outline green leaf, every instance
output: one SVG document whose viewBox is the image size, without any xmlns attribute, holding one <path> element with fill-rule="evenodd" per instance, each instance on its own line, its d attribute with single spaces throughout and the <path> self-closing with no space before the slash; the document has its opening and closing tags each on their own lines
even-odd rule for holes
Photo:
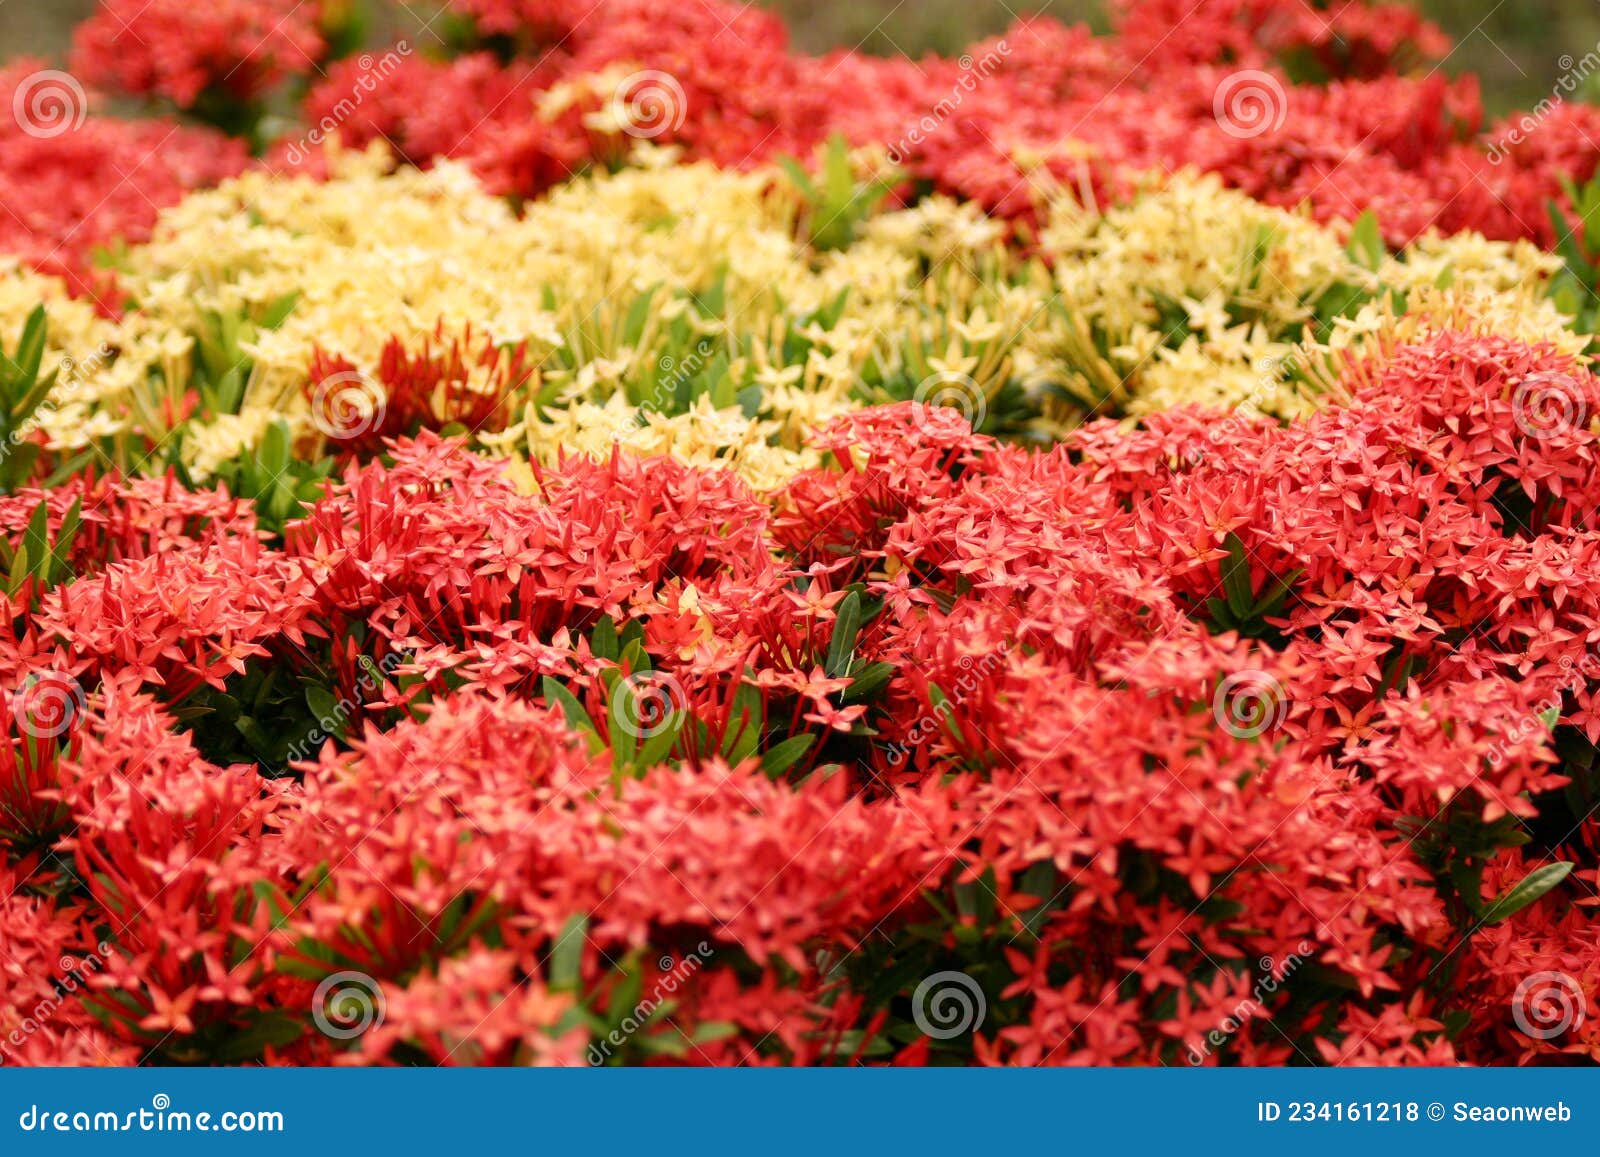
<svg viewBox="0 0 1600 1157">
<path fill-rule="evenodd" d="M 1255 605 L 1254 590 L 1249 562 L 1244 544 L 1236 535 L 1230 532 L 1223 542 L 1228 553 L 1221 565 L 1221 580 L 1229 609 L 1236 618 L 1244 619 L 1249 617 Z"/>
<path fill-rule="evenodd" d="M 898 670 L 894 664 L 883 662 L 875 662 L 862 667 L 854 676 L 852 683 L 843 693 L 842 698 L 845 702 L 859 701 L 870 697 L 882 688 Z"/>
<path fill-rule="evenodd" d="M 1483 867 L 1482 863 L 1459 859 L 1451 863 L 1447 873 L 1459 897 L 1475 915 L 1482 915 L 1484 908 L 1482 897 L 1482 881 Z"/>
<path fill-rule="evenodd" d="M 652 286 L 637 297 L 631 305 L 624 321 L 622 332 L 622 345 L 629 347 L 637 347 L 651 315 L 651 304 L 659 286 Z"/>
<path fill-rule="evenodd" d="M 731 765 L 737 765 L 752 755 L 759 744 L 763 732 L 757 706 L 754 713 L 747 713 L 741 716 L 740 726 L 736 734 L 729 737 L 725 742 L 724 756 Z"/>
<path fill-rule="evenodd" d="M 18 547 L 13 557 L 7 584 L 8 593 L 15 594 L 22 586 L 31 573 L 28 548 L 26 543 Z"/>
<path fill-rule="evenodd" d="M 1346 252 L 1356 263 L 1373 272 L 1377 272 L 1388 252 L 1375 211 L 1368 209 L 1353 224 Z"/>
<path fill-rule="evenodd" d="M 953 885 L 952 891 L 958 913 L 962 916 L 974 920 L 979 929 L 987 928 L 993 922 L 996 909 L 996 879 L 994 869 L 990 866 L 974 879 Z"/>
<path fill-rule="evenodd" d="M 50 564 L 42 576 L 47 586 L 54 586 L 68 574 L 71 547 L 81 527 L 81 512 L 82 502 L 81 497 L 76 498 L 64 516 L 50 551 Z"/>
<path fill-rule="evenodd" d="M 610 681 L 607 699 L 608 725 L 607 738 L 612 750 L 614 767 L 629 768 L 636 766 L 639 741 L 635 728 L 639 721 L 639 707 L 635 690 L 620 678 L 615 678 Z"/>
<path fill-rule="evenodd" d="M 697 1025 L 690 1035 L 692 1042 L 697 1045 L 710 1043 L 738 1035 L 739 1027 L 730 1022 L 708 1021 Z"/>
<path fill-rule="evenodd" d="M 1238 625 L 1228 608 L 1227 600 L 1219 598 L 1211 598 L 1206 601 L 1205 606 L 1206 613 L 1213 623 L 1217 632 L 1235 629 Z"/>
<path fill-rule="evenodd" d="M 342 738 L 344 734 L 347 714 L 329 688 L 320 684 L 312 683 L 305 687 L 305 700 L 316 721 L 318 729 L 335 738 Z"/>
<path fill-rule="evenodd" d="M 764 709 L 761 692 L 753 685 L 741 682 L 736 690 L 727 715 L 729 723 L 724 729 L 720 753 L 730 764 L 737 764 L 754 752 L 762 735 L 764 720 Z"/>
<path fill-rule="evenodd" d="M 1564 880 L 1576 865 L 1571 862 L 1560 862 L 1540 867 L 1521 879 L 1518 883 L 1490 904 L 1483 912 L 1482 921 L 1485 925 L 1497 923 L 1534 903 Z"/>
<path fill-rule="evenodd" d="M 27 319 L 18 345 L 15 362 L 23 381 L 30 384 L 37 379 L 46 342 L 47 326 L 44 306 L 35 307 Z"/>
<path fill-rule="evenodd" d="M 662 723 L 662 729 L 644 741 L 640 747 L 635 760 L 636 767 L 642 770 L 652 767 L 665 761 L 672 751 L 688 716 L 688 712 L 678 710 Z"/>
<path fill-rule="evenodd" d="M 828 141 L 824 161 L 825 196 L 827 208 L 836 212 L 845 208 L 852 201 L 855 190 L 854 174 L 850 165 L 848 144 L 842 136 L 835 134 Z"/>
<path fill-rule="evenodd" d="M 578 731 L 594 732 L 594 725 L 584 707 L 562 683 L 550 676 L 544 676 L 541 683 L 541 690 L 544 697 L 548 702 L 560 706 L 569 726 Z"/>
<path fill-rule="evenodd" d="M 1305 572 L 1303 568 L 1298 568 L 1281 577 L 1275 577 L 1267 587 L 1250 612 L 1250 618 L 1259 618 L 1277 615 L 1293 586 Z"/>
<path fill-rule="evenodd" d="M 942 725 L 958 744 L 965 745 L 966 739 L 954 716 L 954 709 L 945 693 L 935 684 L 929 683 L 929 700 Z"/>
<path fill-rule="evenodd" d="M 292 290 L 267 305 L 258 323 L 261 328 L 267 330 L 277 330 L 293 311 L 301 295 L 300 290 Z"/>
<path fill-rule="evenodd" d="M 653 668 L 648 655 L 644 650 L 642 638 L 628 638 L 624 644 L 622 640 L 626 635 L 619 637 L 620 651 L 617 660 L 620 666 L 635 675 L 650 672 Z"/>
<path fill-rule="evenodd" d="M 256 455 L 257 461 L 265 472 L 270 476 L 279 476 L 288 468 L 290 461 L 290 443 L 287 423 L 280 421 L 275 421 L 267 427 Z"/>
<path fill-rule="evenodd" d="M 49 374 L 36 380 L 30 379 L 31 383 L 19 399 L 15 400 L 10 417 L 14 429 L 18 428 L 32 416 L 54 388 L 59 373 L 53 369 Z"/>
<path fill-rule="evenodd" d="M 23 537 L 23 547 L 31 564 L 29 571 L 43 584 L 46 580 L 51 562 L 51 554 L 48 533 L 48 503 L 41 499 L 33 511 Z"/>
<path fill-rule="evenodd" d="M 259 1057 L 267 1045 L 283 1047 L 298 1039 L 304 1029 L 297 1018 L 283 1012 L 259 1013 L 248 1028 L 230 1036 L 219 1046 L 215 1059 L 224 1062 L 240 1063 Z"/>
<path fill-rule="evenodd" d="M 1577 239 L 1577 228 L 1569 222 L 1555 200 L 1549 200 L 1547 204 L 1547 209 L 1557 240 L 1557 252 L 1563 259 L 1570 270 L 1580 277 L 1590 269 L 1589 263 Z"/>
<path fill-rule="evenodd" d="M 816 187 L 809 174 L 797 159 L 788 155 L 782 155 L 777 158 L 777 162 L 797 188 L 808 201 L 814 201 L 817 197 Z"/>
<path fill-rule="evenodd" d="M 769 749 L 762 757 L 762 768 L 768 776 L 776 779 L 784 775 L 804 756 L 814 743 L 816 738 L 813 734 L 807 733 L 792 737 Z"/>
<path fill-rule="evenodd" d="M 620 648 L 615 624 L 608 614 L 602 617 L 596 624 L 592 632 L 590 642 L 591 651 L 595 657 L 613 662 L 619 660 Z"/>
<path fill-rule="evenodd" d="M 587 915 L 579 914 L 569 918 L 552 947 L 547 966 L 548 987 L 555 991 L 577 993 L 581 984 L 581 966 L 587 928 L 589 921 Z"/>
<path fill-rule="evenodd" d="M 38 443 L 25 441 L 16 445 L 5 462 L 5 477 L 8 490 L 24 484 L 31 476 L 42 450 Z M 90 460 L 94 452 L 91 447 L 65 462 L 42 484 L 46 489 L 53 488 L 83 469 Z"/>
<path fill-rule="evenodd" d="M 852 591 L 838 604 L 834 628 L 825 665 L 826 674 L 831 678 L 838 678 L 847 673 L 850 661 L 853 656 L 856 640 L 862 621 L 860 596 L 858 592 Z"/>
</svg>

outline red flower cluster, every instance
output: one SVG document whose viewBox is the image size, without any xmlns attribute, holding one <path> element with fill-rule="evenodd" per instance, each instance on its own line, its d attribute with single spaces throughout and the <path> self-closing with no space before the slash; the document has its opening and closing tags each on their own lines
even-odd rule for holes
<svg viewBox="0 0 1600 1157">
<path fill-rule="evenodd" d="M 784 28 L 766 13 L 707 1 L 670 8 L 624 0 L 582 5 L 465 0 L 457 6 L 530 54 L 503 68 L 485 54 L 440 64 L 411 58 L 385 82 L 385 91 L 340 122 L 347 143 L 394 140 L 414 163 L 444 155 L 469 159 L 496 190 L 531 197 L 588 162 L 610 160 L 629 142 L 625 134 L 601 131 L 586 116 L 608 107 L 625 110 L 640 123 L 635 134 L 729 165 L 748 166 L 784 153 L 807 155 L 831 134 L 884 146 L 911 174 L 1005 215 L 1027 215 L 1037 207 L 1042 166 L 1075 188 L 1088 179 L 1102 195 L 1118 196 L 1131 172 L 1188 164 L 1210 170 L 1262 200 L 1287 206 L 1309 201 L 1319 218 L 1352 219 L 1374 208 L 1390 240 L 1399 245 L 1430 227 L 1553 241 L 1545 201 L 1560 196 L 1562 179 L 1587 180 L 1600 162 L 1600 112 L 1560 103 L 1534 134 L 1510 134 L 1515 119 L 1486 128 L 1474 80 L 1402 76 L 1402 70 L 1446 52 L 1444 35 L 1403 6 L 1350 4 L 1325 14 L 1294 0 L 1125 0 L 1115 36 L 1105 39 L 1043 19 L 1029 20 L 953 59 L 883 60 L 845 53 L 819 59 L 790 53 Z M 348 100 L 353 75 L 341 70 L 313 90 L 305 108 L 314 121 Z M 582 88 L 608 76 L 611 90 L 581 92 L 557 114 L 535 111 L 539 96 L 561 81 Z"/>
<path fill-rule="evenodd" d="M 1133 431 L 1097 423 L 1047 452 L 996 445 L 951 410 L 903 404 L 841 418 L 814 437 L 829 462 L 764 500 L 729 473 L 655 459 L 563 460 L 525 491 L 457 443 L 426 432 L 347 472 L 278 542 L 259 532 L 249 504 L 156 481 L 87 483 L 0 499 L 0 526 L 13 551 L 74 521 L 67 583 L 23 585 L 9 597 L 0 664 L 12 695 L 0 776 L 5 1059 L 27 1062 L 751 1063 L 900 1062 L 1061 1063 L 1505 1062 L 1600 1048 L 1600 1018 L 1546 1035 L 1519 982 L 1555 971 L 1594 991 L 1600 946 L 1586 913 L 1600 881 L 1592 742 L 1600 737 L 1600 547 L 1596 379 L 1565 356 L 1501 339 L 1447 334 L 1348 366 L 1353 403 L 1286 427 L 1176 411 Z M 971 1016 L 947 1032 L 935 988 L 955 982 Z"/>
<path fill-rule="evenodd" d="M 192 109 L 209 96 L 252 100 L 260 97 L 286 77 L 307 75 L 313 71 L 325 48 L 318 24 L 319 0 L 213 0 L 200 6 L 175 0 L 102 0 L 98 11 L 74 31 L 73 70 L 94 86 L 137 96 L 166 98 L 182 109 Z"/>
<path fill-rule="evenodd" d="M 1315 79 L 1375 78 L 1390 72 L 1403 72 L 1446 56 L 1451 46 L 1447 37 L 1407 4 L 1390 2 L 1351 4 L 1332 9 L 1316 4 L 1287 4 L 1279 0 L 1202 0 L 1198 4 L 1177 0 L 1119 0 L 1115 5 L 1121 38 L 1130 57 L 1142 62 L 1159 55 L 1164 62 L 1175 56 L 1194 64 L 1227 64 L 1242 68 L 1262 68 L 1275 62 L 1291 64 Z"/>
<path fill-rule="evenodd" d="M 1029 20 L 953 59 L 885 60 L 844 52 L 818 58 L 791 52 L 784 27 L 768 13 L 718 0 L 664 7 L 641 0 L 459 0 L 452 6 L 475 23 L 481 50 L 443 61 L 399 53 L 375 76 L 369 56 L 326 63 L 343 42 L 319 4 L 242 0 L 203 6 L 111 0 L 77 31 L 73 68 L 83 80 L 113 91 L 167 99 L 179 109 L 260 145 L 266 101 L 287 77 L 318 77 L 300 107 L 303 121 L 354 146 L 384 139 L 415 165 L 443 156 L 466 159 L 494 192 L 533 197 L 587 166 L 615 163 L 638 138 L 673 145 L 728 166 L 750 166 L 783 154 L 807 156 L 831 135 L 884 147 L 910 176 L 1011 218 L 1033 214 L 1044 186 L 1088 187 L 1115 200 L 1136 171 L 1193 164 L 1274 205 L 1309 202 L 1320 219 L 1352 219 L 1374 208 L 1389 241 L 1400 244 L 1430 227 L 1554 241 L 1546 201 L 1563 196 L 1562 180 L 1587 181 L 1600 163 L 1600 112 L 1561 101 L 1539 115 L 1538 132 L 1519 132 L 1520 116 L 1487 127 L 1474 82 L 1403 71 L 1446 50 L 1442 34 L 1402 6 L 1353 4 L 1318 12 L 1297 0 L 1124 0 L 1113 37 L 1041 19 Z M 157 122 L 84 121 L 82 88 L 67 94 L 72 132 L 0 133 L 16 188 L 5 197 L 12 211 L 0 225 L 9 251 L 89 288 L 88 257 L 98 246 L 146 237 L 155 213 L 189 189 L 214 183 L 246 164 L 241 146 Z M 321 171 L 322 154 L 301 144 L 268 152 L 270 165 Z M 3 97 L 39 68 L 17 64 L 0 78 Z"/>
<path fill-rule="evenodd" d="M 305 389 L 315 426 L 348 454 L 366 454 L 380 450 L 386 438 L 416 434 L 424 430 L 465 432 L 496 431 L 503 427 L 506 395 L 524 386 L 535 370 L 527 361 L 526 342 L 504 350 L 489 338 L 474 339 L 471 331 L 447 338 L 442 321 L 414 352 L 402 338 L 392 337 L 384 345 L 375 375 L 369 378 L 345 358 L 318 350 L 313 357 Z"/>
<path fill-rule="evenodd" d="M 208 186 L 245 169 L 249 155 L 240 144 L 218 134 L 161 120 L 125 121 L 89 113 L 89 96 L 73 77 L 35 60 L 19 59 L 0 71 L 0 202 L 9 210 L 0 215 L 0 249 L 37 269 L 69 278 L 76 290 L 97 295 L 109 311 L 117 304 L 108 279 L 93 267 L 93 253 L 122 241 L 133 243 L 147 239 L 161 207 L 174 204 L 192 189 Z"/>
</svg>

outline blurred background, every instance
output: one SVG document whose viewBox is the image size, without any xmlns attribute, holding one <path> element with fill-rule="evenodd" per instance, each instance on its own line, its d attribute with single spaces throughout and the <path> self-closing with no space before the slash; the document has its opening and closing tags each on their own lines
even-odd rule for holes
<svg viewBox="0 0 1600 1157">
<path fill-rule="evenodd" d="M 1563 70 L 1557 62 L 1564 54 L 1581 58 L 1600 43 L 1600 6 L 1587 0 L 1418 0 L 1419 6 L 1454 38 L 1458 47 L 1445 66 L 1449 72 L 1472 71 L 1482 76 L 1485 103 L 1494 113 L 1531 105 L 1548 96 Z M 1014 19 L 1013 12 L 1039 11 L 1069 22 L 1085 21 L 1104 26 L 1098 0 L 757 0 L 787 17 L 796 43 L 814 52 L 842 46 L 878 53 L 953 52 L 974 39 L 1000 31 Z M 0 0 L 0 59 L 21 54 L 59 57 L 64 53 L 72 25 L 93 10 L 96 0 Z M 428 0 L 409 0 L 412 7 L 423 11 Z"/>
</svg>

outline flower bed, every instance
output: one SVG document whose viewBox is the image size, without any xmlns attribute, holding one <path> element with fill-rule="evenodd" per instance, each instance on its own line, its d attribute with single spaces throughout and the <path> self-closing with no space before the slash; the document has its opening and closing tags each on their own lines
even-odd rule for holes
<svg viewBox="0 0 1600 1157">
<path fill-rule="evenodd" d="M 206 10 L 110 0 L 80 30 L 70 72 L 13 64 L 0 241 L 0 567 L 8 740 L 0 749 L 0 1058 L 22 1064 L 1507 1064 L 1597 1058 L 1600 676 L 1600 437 L 1591 358 L 1597 266 L 1580 225 L 1600 203 L 1600 112 L 1563 103 L 1507 151 L 1470 81 L 1435 77 L 1444 37 L 1399 5 L 1350 5 L 1326 22 L 1276 0 L 1125 1 L 1112 37 L 1035 19 L 950 61 L 800 56 L 772 17 L 734 5 L 455 0 L 434 44 L 366 48 L 349 4 L 229 0 Z M 153 100 L 162 119 L 120 120 L 86 111 L 84 86 Z"/>
</svg>

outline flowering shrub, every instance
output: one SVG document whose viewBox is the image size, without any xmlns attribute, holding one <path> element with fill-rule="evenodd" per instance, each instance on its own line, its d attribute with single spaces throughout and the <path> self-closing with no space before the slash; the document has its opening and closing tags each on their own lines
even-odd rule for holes
<svg viewBox="0 0 1600 1157">
<path fill-rule="evenodd" d="M 149 3 L 108 0 L 74 34 L 74 66 L 90 84 L 134 95 L 164 97 L 181 109 L 193 110 L 207 100 L 254 99 L 287 76 L 308 74 L 325 48 L 317 27 L 318 4 L 287 3 L 282 0 L 228 0 L 199 9 L 166 0 Z"/>
<path fill-rule="evenodd" d="M 47 134 L 25 94 L 0 145 L 24 159 L 0 286 L 0 726 L 0 1060 L 24 1064 L 1526 1064 L 1600 1057 L 1596 742 L 1600 742 L 1600 390 L 1590 364 L 1596 261 L 1581 228 L 1600 201 L 1587 108 L 1560 107 L 1506 156 L 1491 156 L 1474 81 L 1416 78 L 1448 46 L 1407 8 L 1353 4 L 1321 21 L 1296 2 L 1126 0 L 1109 38 L 1037 19 L 952 61 L 800 56 L 773 17 L 731 6 L 457 1 L 448 58 L 351 53 L 340 5 L 215 4 L 197 29 L 168 5 L 106 6 L 78 34 L 79 73 L 235 133 L 95 115 Z M 275 101 L 331 135 L 262 137 Z M 5 73 L 14 92 L 54 70 L 29 62 Z M 105 165 L 131 145 L 144 159 L 114 184 Z"/>
<path fill-rule="evenodd" d="M 92 113 L 86 92 L 67 74 L 46 68 L 40 60 L 19 59 L 0 69 L 0 183 L 8 212 L 0 216 L 0 242 L 12 260 L 68 280 L 75 291 L 112 313 L 120 302 L 115 290 L 93 260 L 96 250 L 147 238 L 161 208 L 174 204 L 192 189 L 211 185 L 242 170 L 249 159 L 243 147 L 214 133 L 155 120 L 121 121 Z"/>
</svg>

